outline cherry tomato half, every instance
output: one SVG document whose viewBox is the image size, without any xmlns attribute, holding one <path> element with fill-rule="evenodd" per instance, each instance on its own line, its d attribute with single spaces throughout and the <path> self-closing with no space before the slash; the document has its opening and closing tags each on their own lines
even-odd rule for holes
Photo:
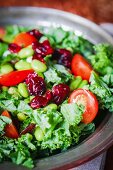
<svg viewBox="0 0 113 170">
<path fill-rule="evenodd" d="M 34 36 L 27 33 L 19 33 L 15 38 L 13 42 L 14 43 L 22 47 L 26 47 L 32 44 L 32 43 L 37 41 L 37 40 Z"/>
<path fill-rule="evenodd" d="M 9 123 L 11 124 L 7 124 L 4 130 L 5 132 L 5 136 L 9 137 L 10 138 L 18 138 L 19 136 L 18 132 L 16 128 L 13 123 Z M 11 119 L 11 117 L 9 113 L 7 112 L 9 111 L 4 110 L 6 111 L 3 111 L 1 115 L 4 116 L 5 116 Z"/>
<path fill-rule="evenodd" d="M 90 76 L 91 74 L 92 68 L 88 62 L 83 58 L 85 57 L 83 57 L 79 54 L 75 54 L 72 60 L 71 68 L 72 72 L 75 76 L 81 76 L 83 80 L 84 79 L 89 81 Z"/>
<path fill-rule="evenodd" d="M 91 123 L 95 118 L 98 112 L 98 101 L 96 97 L 93 93 L 88 90 L 82 89 L 76 89 L 78 90 L 74 90 L 71 94 L 68 101 L 70 103 L 77 103 L 79 106 L 80 104 L 83 105 L 85 107 L 84 110 L 82 122 L 84 122 L 86 124 Z"/>
</svg>

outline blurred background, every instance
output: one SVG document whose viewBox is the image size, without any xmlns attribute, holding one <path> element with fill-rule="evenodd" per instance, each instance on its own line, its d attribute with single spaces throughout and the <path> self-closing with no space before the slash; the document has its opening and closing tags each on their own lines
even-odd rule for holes
<svg viewBox="0 0 113 170">
<path fill-rule="evenodd" d="M 113 0 L 19 0 L 21 1 L 15 0 L 0 0 L 0 6 L 39 6 L 55 8 L 62 10 L 71 12 L 77 14 L 78 14 L 91 20 L 97 23 L 108 22 L 112 22 L 113 24 Z"/>
<path fill-rule="evenodd" d="M 113 0 L 0 0 L 0 7 L 17 6 L 30 6 L 47 7 L 54 8 L 70 12 L 84 17 L 98 24 L 105 23 L 112 23 L 113 25 Z M 105 169 L 106 170 L 113 170 L 113 164 L 112 166 L 113 158 L 113 146 L 108 150 L 107 155 Z M 113 27 L 110 27 L 110 28 L 113 33 Z M 108 25 L 107 25 L 108 27 L 110 26 Z"/>
</svg>

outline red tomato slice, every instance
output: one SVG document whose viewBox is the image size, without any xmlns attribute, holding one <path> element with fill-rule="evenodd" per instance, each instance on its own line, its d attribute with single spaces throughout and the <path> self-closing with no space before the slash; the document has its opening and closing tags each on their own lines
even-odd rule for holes
<svg viewBox="0 0 113 170">
<path fill-rule="evenodd" d="M 72 60 L 71 68 L 72 72 L 75 76 L 81 76 L 83 80 L 84 79 L 89 81 L 90 76 L 91 74 L 92 68 L 88 62 L 83 58 L 85 57 L 83 57 L 79 54 L 75 54 Z"/>
<path fill-rule="evenodd" d="M 32 43 L 37 41 L 37 40 L 34 36 L 27 33 L 22 33 L 18 34 L 15 38 L 13 42 L 14 43 L 20 46 L 25 47 L 26 47 L 32 44 Z"/>
<path fill-rule="evenodd" d="M 10 138 L 18 138 L 19 136 L 18 132 L 16 128 L 13 123 L 6 125 L 5 130 L 5 136 L 9 137 Z M 11 119 L 11 117 L 9 113 L 7 113 L 9 112 L 5 110 L 5 111 L 0 115 L 5 116 Z"/>
<path fill-rule="evenodd" d="M 76 89 L 78 90 L 74 90 L 71 94 L 68 101 L 70 103 L 77 103 L 78 105 L 82 104 L 85 108 L 85 110 L 83 114 L 83 117 L 82 122 L 84 122 L 86 124 L 91 123 L 95 118 L 98 112 L 98 101 L 96 97 L 93 93 L 88 90 L 82 89 Z"/>
<path fill-rule="evenodd" d="M 23 70 L 19 71 L 14 71 L 7 74 L 1 75 L 0 78 L 0 84 L 4 86 L 14 86 L 24 81 L 28 74 L 33 72 L 33 70 Z"/>
<path fill-rule="evenodd" d="M 6 32 L 4 28 L 2 27 L 0 27 L 0 38 L 2 39 L 4 36 Z"/>
</svg>

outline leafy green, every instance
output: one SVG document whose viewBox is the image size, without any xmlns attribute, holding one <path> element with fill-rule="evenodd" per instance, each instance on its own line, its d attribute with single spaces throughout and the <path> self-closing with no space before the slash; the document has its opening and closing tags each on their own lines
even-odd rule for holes
<svg viewBox="0 0 113 170">
<path fill-rule="evenodd" d="M 76 103 L 73 103 L 69 104 L 63 104 L 61 107 L 61 112 L 66 120 L 69 124 L 71 127 L 71 125 L 74 126 L 80 123 L 82 119 L 83 109 L 84 111 L 83 107 L 78 106 Z"/>
<path fill-rule="evenodd" d="M 36 109 L 38 110 L 34 110 L 32 114 L 34 118 L 34 120 L 36 123 L 42 130 L 45 135 L 46 139 L 47 138 L 50 136 L 51 136 L 52 133 L 57 125 L 58 124 L 62 121 L 62 117 L 60 113 L 57 111 L 56 111 L 49 109 L 48 110 L 42 109 Z"/>
<path fill-rule="evenodd" d="M 1 57 L 0 64 L 2 65 L 6 63 L 12 61 L 10 60 L 16 61 L 17 59 L 17 55 L 12 53 L 6 55 L 5 54 Z"/>
<path fill-rule="evenodd" d="M 109 87 L 113 87 L 113 74 L 108 74 L 104 76 L 103 75 L 102 79 Z"/>
<path fill-rule="evenodd" d="M 58 83 L 58 85 L 61 81 L 61 78 L 59 77 L 57 72 L 54 70 L 56 69 L 50 68 L 45 72 L 44 73 L 45 79 L 47 83 L 51 83 L 49 82 L 54 83 Z"/>
<path fill-rule="evenodd" d="M 93 67 L 95 71 L 96 71 L 102 75 L 108 74 L 109 73 L 113 73 L 113 49 L 110 45 L 106 44 L 99 44 L 94 46 L 95 52 L 95 54 L 86 58 L 89 60 Z"/>
<path fill-rule="evenodd" d="M 81 36 L 77 36 L 76 33 L 75 33 L 71 31 L 66 31 L 62 28 L 61 27 L 57 28 L 52 28 L 47 31 L 48 30 L 43 31 L 50 41 L 51 45 L 56 48 L 64 48 L 70 50 L 73 54 L 76 53 L 80 53 L 84 55 L 84 56 L 88 56 L 93 54 L 94 52 L 93 46 L 92 43 L 85 39 Z"/>
<path fill-rule="evenodd" d="M 95 128 L 95 127 L 94 123 L 87 124 L 81 123 L 79 125 L 73 126 L 70 127 L 70 132 L 72 136 L 73 143 L 78 143 L 80 139 L 81 138 L 94 132 Z"/>
<path fill-rule="evenodd" d="M 8 45 L 6 43 L 0 42 L 0 59 L 2 57 L 4 52 L 8 49 Z"/>
<path fill-rule="evenodd" d="M 0 162 L 1 162 L 8 159 L 12 150 L 13 150 L 14 146 L 14 140 L 7 138 L 3 137 L 5 138 L 0 138 Z"/>
<path fill-rule="evenodd" d="M 20 165 L 20 164 L 28 168 L 33 168 L 34 166 L 33 159 L 32 161 L 32 156 L 30 152 L 32 150 L 36 150 L 35 146 L 34 145 L 31 141 L 32 139 L 30 138 L 30 134 L 26 134 L 26 135 L 21 136 L 23 137 L 18 138 L 18 140 L 6 138 L 7 137 L 2 137 L 0 141 L 0 162 L 4 161 L 5 160 L 12 160 L 12 162 L 18 165 Z"/>
<path fill-rule="evenodd" d="M 48 138 L 48 141 L 45 137 L 41 144 L 41 148 L 44 149 L 45 149 L 49 148 L 51 152 L 54 150 L 60 149 L 63 150 L 67 149 L 71 144 L 72 142 L 71 134 L 70 136 L 66 134 L 65 129 L 63 128 L 59 128 L 55 130 L 54 130 L 51 138 Z"/>
<path fill-rule="evenodd" d="M 11 123 L 12 122 L 11 119 L 5 116 L 0 116 L 0 136 L 4 134 L 4 129 L 6 125 Z"/>
<path fill-rule="evenodd" d="M 63 65 L 57 64 L 52 65 L 50 61 L 49 60 L 49 65 L 50 65 L 49 69 L 44 73 L 45 79 L 47 83 L 52 83 L 52 85 L 55 84 L 64 83 L 68 82 L 68 81 L 73 79 L 73 75 L 70 73 L 69 72 Z"/>
<path fill-rule="evenodd" d="M 109 110 L 111 113 L 113 110 L 113 97 L 112 93 L 110 89 L 104 81 L 94 72 L 92 72 L 90 79 L 90 84 L 89 88 L 98 98 L 99 104 L 100 102 L 100 107 L 104 109 L 105 108 Z"/>
<path fill-rule="evenodd" d="M 18 112 L 22 112 L 26 114 L 26 115 L 30 115 L 32 112 L 32 108 L 24 101 L 20 100 L 18 105 L 17 110 Z"/>
<path fill-rule="evenodd" d="M 0 107 L 4 109 L 5 110 L 7 110 L 11 112 L 15 112 L 17 109 L 15 105 L 13 100 L 0 100 Z"/>
</svg>

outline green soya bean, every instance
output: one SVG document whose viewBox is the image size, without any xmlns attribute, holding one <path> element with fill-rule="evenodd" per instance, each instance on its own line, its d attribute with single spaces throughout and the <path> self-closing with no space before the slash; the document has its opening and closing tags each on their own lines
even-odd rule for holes
<svg viewBox="0 0 113 170">
<path fill-rule="evenodd" d="M 30 102 L 34 97 L 36 96 L 30 96 Z"/>
<path fill-rule="evenodd" d="M 44 77 L 43 73 L 39 72 L 37 72 L 38 76 L 44 78 Z"/>
<path fill-rule="evenodd" d="M 19 113 L 17 114 L 18 120 L 23 121 L 25 120 L 27 116 L 23 113 Z"/>
<path fill-rule="evenodd" d="M 47 70 L 47 66 L 43 63 L 41 61 L 37 60 L 34 59 L 31 63 L 32 68 L 37 72 L 41 72 L 41 73 L 46 71 Z"/>
<path fill-rule="evenodd" d="M 22 58 L 26 58 L 31 56 L 35 53 L 34 52 L 31 46 L 27 46 L 29 47 L 24 48 L 21 50 L 20 51 L 18 54 L 19 57 Z"/>
<path fill-rule="evenodd" d="M 71 82 L 70 87 L 71 92 L 72 91 L 76 89 L 82 81 L 82 78 L 79 76 L 78 76 Z"/>
<path fill-rule="evenodd" d="M 52 109 L 57 110 L 57 105 L 53 103 L 49 104 L 49 105 L 44 108 L 46 109 Z"/>
<path fill-rule="evenodd" d="M 3 65 L 2 65 L 0 70 L 2 74 L 6 74 L 13 71 L 14 70 L 12 66 L 9 64 L 5 64 Z"/>
<path fill-rule="evenodd" d="M 32 68 L 30 63 L 27 62 L 23 60 L 18 61 L 15 65 L 15 68 L 18 70 L 24 70 L 31 69 Z"/>
<path fill-rule="evenodd" d="M 21 82 L 18 86 L 18 92 L 25 98 L 26 98 L 30 95 L 29 94 L 26 84 L 22 83 Z"/>
<path fill-rule="evenodd" d="M 11 94 L 18 94 L 18 89 L 15 87 L 11 87 L 8 89 L 8 93 Z"/>
<path fill-rule="evenodd" d="M 39 41 L 41 43 L 46 40 L 47 40 L 49 39 L 45 36 L 42 36 Z"/>
<path fill-rule="evenodd" d="M 36 139 L 39 141 L 42 141 L 44 136 L 44 134 L 42 130 L 41 130 L 38 126 L 35 130 L 34 134 Z"/>
<path fill-rule="evenodd" d="M 78 88 L 82 88 L 89 83 L 88 82 L 87 80 L 83 80 L 79 86 L 78 87 Z"/>
<path fill-rule="evenodd" d="M 4 86 L 2 86 L 2 91 L 7 91 L 8 89 L 8 87 Z"/>
</svg>

